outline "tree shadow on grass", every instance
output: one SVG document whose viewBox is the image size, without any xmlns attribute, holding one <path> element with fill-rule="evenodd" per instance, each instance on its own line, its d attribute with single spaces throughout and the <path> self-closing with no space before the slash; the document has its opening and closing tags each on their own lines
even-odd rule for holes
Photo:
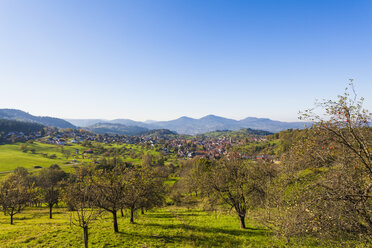
<svg viewBox="0 0 372 248">
<path fill-rule="evenodd" d="M 180 229 L 189 230 L 197 232 L 208 233 L 212 233 L 217 234 L 217 233 L 236 236 L 242 235 L 249 236 L 267 236 L 269 233 L 266 229 L 258 228 L 237 229 L 226 229 L 214 227 L 204 227 L 185 224 L 161 224 L 151 223 L 147 223 L 142 225 L 147 226 L 148 226 L 165 229 Z"/>
<path fill-rule="evenodd" d="M 174 214 L 170 213 L 147 213 L 144 215 L 148 218 L 157 218 L 164 219 L 168 218 L 171 219 L 175 219 L 175 218 Z M 199 214 L 191 213 L 177 213 L 177 216 L 181 216 L 180 217 L 184 216 L 189 217 L 196 216 L 200 216 Z"/>
<path fill-rule="evenodd" d="M 187 244 L 188 245 L 193 245 L 198 247 L 202 246 L 203 247 L 239 247 L 243 245 L 243 240 L 235 239 L 232 237 L 228 237 L 221 235 L 215 234 L 213 238 L 196 234 L 191 234 L 187 235 L 187 232 L 184 232 L 185 235 L 179 234 L 174 235 L 170 234 L 153 234 L 153 235 L 137 233 L 132 233 L 134 232 L 128 233 L 122 232 L 119 234 L 123 237 L 127 236 L 129 240 L 134 238 L 142 242 L 150 245 L 154 241 L 162 242 L 164 247 L 167 244 L 172 244 L 172 248 L 176 243 L 177 247 Z"/>
<path fill-rule="evenodd" d="M 254 242 L 254 240 L 261 240 L 271 234 L 268 230 L 260 228 L 248 228 L 244 230 L 236 229 L 227 229 L 215 227 L 207 227 L 178 223 L 180 224 L 169 224 L 147 223 L 136 223 L 136 231 L 120 232 L 119 235 L 126 239 L 134 240 L 137 242 L 142 242 L 145 244 L 150 246 L 154 243 L 162 243 L 162 246 L 167 246 L 168 243 L 171 246 L 177 246 L 189 245 L 199 247 L 242 247 L 248 239 L 241 239 L 242 236 L 248 238 Z M 160 214 L 161 218 L 165 218 L 166 214 Z M 168 217 L 174 219 L 173 215 Z M 179 229 L 176 231 L 172 231 L 172 229 Z M 137 230 L 144 230 L 143 232 Z"/>
<path fill-rule="evenodd" d="M 167 219 L 174 219 L 174 216 L 170 213 L 147 213 L 145 214 L 146 218 L 152 218 Z"/>
</svg>

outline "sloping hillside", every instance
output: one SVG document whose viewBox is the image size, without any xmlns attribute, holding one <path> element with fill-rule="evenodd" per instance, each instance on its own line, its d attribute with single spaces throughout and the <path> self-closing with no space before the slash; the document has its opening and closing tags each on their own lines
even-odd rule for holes
<svg viewBox="0 0 372 248">
<path fill-rule="evenodd" d="M 52 117 L 48 117 L 34 116 L 30 114 L 20 110 L 12 109 L 0 109 L 0 119 L 15 120 L 17 121 L 30 122 L 38 123 L 47 126 L 49 126 L 61 128 L 75 128 L 75 126 L 65 120 L 57 118 Z"/>
</svg>

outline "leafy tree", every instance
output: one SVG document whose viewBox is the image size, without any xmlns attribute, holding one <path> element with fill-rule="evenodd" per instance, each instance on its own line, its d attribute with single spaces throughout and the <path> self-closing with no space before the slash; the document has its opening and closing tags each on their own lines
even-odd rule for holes
<svg viewBox="0 0 372 248">
<path fill-rule="evenodd" d="M 34 194 L 33 188 L 28 187 L 26 182 L 26 178 L 17 173 L 12 173 L 7 176 L 0 184 L 0 205 L 5 215 L 10 215 L 10 224 L 13 224 L 13 216 L 16 214 L 21 212 L 27 205 L 31 200 Z"/>
<path fill-rule="evenodd" d="M 28 147 L 27 144 L 23 143 L 20 145 L 20 150 L 25 153 L 28 151 Z"/>
<path fill-rule="evenodd" d="M 53 165 L 48 168 L 46 168 L 40 171 L 39 175 L 37 177 L 37 184 L 40 188 L 41 190 L 42 198 L 43 202 L 45 202 L 49 208 L 49 218 L 52 219 L 52 210 L 55 205 L 58 204 L 60 198 L 61 188 L 61 184 L 62 180 L 66 177 L 66 173 L 57 165 Z"/>
<path fill-rule="evenodd" d="M 148 166 L 144 166 L 142 167 L 136 167 L 127 169 L 125 175 L 125 195 L 123 201 L 124 206 L 130 210 L 130 223 L 134 223 L 134 213 L 136 210 L 141 208 L 143 213 L 143 209 L 150 209 L 154 207 L 162 204 L 164 200 L 164 191 L 163 182 L 154 169 Z"/>
<path fill-rule="evenodd" d="M 183 164 L 182 169 L 181 175 L 184 182 L 184 184 L 189 193 L 195 193 L 196 196 L 198 196 L 199 191 L 203 189 L 200 188 L 203 186 L 203 172 L 204 174 L 206 168 L 211 168 L 209 167 L 213 164 L 210 160 L 203 158 L 196 158 L 192 160 L 188 160 Z"/>
<path fill-rule="evenodd" d="M 284 197 L 285 208 L 289 209 L 287 215 L 287 223 L 284 228 L 288 235 L 296 235 L 306 233 L 323 236 L 328 235 L 335 237 L 340 237 L 360 235 L 364 237 L 372 237 L 372 156 L 371 151 L 372 133 L 369 124 L 371 120 L 371 114 L 363 108 L 363 98 L 358 99 L 351 83 L 350 88 L 346 89 L 344 95 L 340 95 L 336 101 L 330 100 L 317 103 L 323 113 L 317 114 L 316 109 L 306 110 L 303 114 L 303 118 L 314 121 L 313 125 L 283 159 L 285 165 L 287 178 L 286 191 L 292 192 Z"/>
<path fill-rule="evenodd" d="M 62 153 L 66 159 L 69 159 L 70 155 L 71 157 L 71 152 L 68 150 L 62 150 Z"/>
<path fill-rule="evenodd" d="M 147 152 L 143 155 L 142 160 L 142 166 L 150 167 L 152 164 L 152 159 L 153 159 L 151 155 Z"/>
</svg>

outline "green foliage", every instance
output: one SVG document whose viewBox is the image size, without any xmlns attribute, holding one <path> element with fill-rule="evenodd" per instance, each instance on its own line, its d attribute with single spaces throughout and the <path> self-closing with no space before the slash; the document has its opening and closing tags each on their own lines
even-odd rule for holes
<svg viewBox="0 0 372 248">
<path fill-rule="evenodd" d="M 28 169 L 32 169 L 36 166 L 47 167 L 53 164 L 59 164 L 64 170 L 72 166 L 71 161 L 75 158 L 80 163 L 89 163 L 95 160 L 99 160 L 103 157 L 114 157 L 116 156 L 124 162 L 136 164 L 141 164 L 142 157 L 145 152 L 154 157 L 159 157 L 159 152 L 154 149 L 153 147 L 149 149 L 135 144 L 117 144 L 113 145 L 109 144 L 102 144 L 94 142 L 87 142 L 93 151 L 93 155 L 88 155 L 83 158 L 81 154 L 77 155 L 75 153 L 75 149 L 82 151 L 88 149 L 81 145 L 75 144 L 69 144 L 62 150 L 60 146 L 52 144 L 46 144 L 39 142 L 34 142 L 32 143 L 19 143 L 3 145 L 0 145 L 0 172 L 8 172 L 20 166 Z M 27 147 L 27 152 L 23 152 L 20 148 Z M 65 155 L 69 152 L 69 156 Z"/>
<path fill-rule="evenodd" d="M 46 144 L 38 142 L 35 142 L 31 144 L 27 143 L 27 148 L 29 152 L 23 152 L 19 149 L 21 145 L 25 145 L 25 143 L 19 143 L 3 145 L 0 145 L 0 172 L 4 172 L 12 170 L 19 166 L 29 169 L 31 169 L 35 166 L 47 167 L 53 164 L 57 164 L 62 165 L 72 161 L 65 158 L 60 151 L 59 146 L 55 145 Z M 84 149 L 79 145 L 74 145 L 70 146 L 66 146 L 65 150 L 69 150 L 74 155 L 76 148 L 82 150 Z M 54 154 L 57 156 L 53 158 L 49 158 L 49 154 Z"/>
<path fill-rule="evenodd" d="M 30 122 L 17 121 L 13 120 L 0 119 L 0 133 L 2 132 L 6 133 L 11 132 L 22 132 L 27 135 L 36 132 L 41 132 L 45 126 L 36 123 Z"/>
<path fill-rule="evenodd" d="M 338 100 L 324 101 L 318 104 L 323 112 L 322 114 L 315 113 L 313 109 L 307 110 L 303 113 L 304 118 L 314 121 L 313 127 L 303 131 L 295 140 L 294 144 L 283 158 L 283 180 L 278 183 L 278 188 L 284 187 L 281 201 L 282 211 L 282 220 L 276 222 L 282 227 L 281 232 L 288 236 L 311 235 L 323 238 L 327 237 L 338 238 L 360 238 L 371 242 L 372 226 L 372 204 L 371 200 L 372 174 L 371 150 L 372 144 L 372 130 L 369 126 L 372 115 L 362 107 L 363 99 L 357 101 L 355 91 L 353 96 L 346 91 L 344 95 L 338 96 Z"/>
<path fill-rule="evenodd" d="M 141 127 L 137 126 L 127 126 L 122 124 L 112 123 L 98 123 L 88 127 L 89 130 L 95 133 L 102 134 L 109 134 L 113 135 L 117 134 L 122 135 L 135 135 L 148 131 L 148 129 L 146 128 Z"/>
<path fill-rule="evenodd" d="M 36 177 L 36 185 L 40 188 L 41 199 L 43 203 L 46 203 L 50 210 L 49 216 L 52 218 L 52 209 L 60 200 L 61 184 L 60 186 L 61 181 L 67 177 L 67 174 L 57 165 L 53 165 L 48 168 L 42 169 Z"/>
<path fill-rule="evenodd" d="M 11 219 L 10 218 L 10 223 L 13 224 L 13 216 L 18 213 L 22 211 L 32 199 L 34 194 L 33 189 L 30 185 L 28 179 L 28 174 L 26 170 L 19 168 L 15 173 L 9 174 L 6 178 L 1 181 L 0 186 L 0 206 L 5 215 L 9 215 Z"/>
</svg>

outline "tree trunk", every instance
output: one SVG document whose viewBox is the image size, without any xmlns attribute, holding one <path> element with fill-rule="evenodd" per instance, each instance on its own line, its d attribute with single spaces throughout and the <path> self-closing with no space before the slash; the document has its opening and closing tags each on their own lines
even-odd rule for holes
<svg viewBox="0 0 372 248">
<path fill-rule="evenodd" d="M 144 215 L 144 208 L 142 206 L 141 210 L 141 214 Z"/>
<path fill-rule="evenodd" d="M 121 216 L 124 217 L 123 208 L 120 209 L 121 213 Z"/>
<path fill-rule="evenodd" d="M 245 216 L 239 216 L 240 220 L 240 227 L 241 229 L 245 229 L 246 228 L 245 223 Z"/>
<path fill-rule="evenodd" d="M 11 219 L 11 225 L 13 225 L 13 214 L 10 215 Z"/>
<path fill-rule="evenodd" d="M 53 205 L 49 205 L 49 218 L 52 219 L 52 211 Z"/>
<path fill-rule="evenodd" d="M 130 219 L 130 223 L 132 223 L 133 225 L 134 221 L 134 208 L 131 208 Z"/>
<path fill-rule="evenodd" d="M 119 232 L 117 220 L 117 211 L 113 211 L 112 214 L 113 212 L 113 218 L 114 226 L 114 230 L 117 234 Z"/>
<path fill-rule="evenodd" d="M 88 248 L 88 226 L 84 226 L 86 227 L 83 227 L 84 235 L 84 242 L 85 248 Z"/>
</svg>

